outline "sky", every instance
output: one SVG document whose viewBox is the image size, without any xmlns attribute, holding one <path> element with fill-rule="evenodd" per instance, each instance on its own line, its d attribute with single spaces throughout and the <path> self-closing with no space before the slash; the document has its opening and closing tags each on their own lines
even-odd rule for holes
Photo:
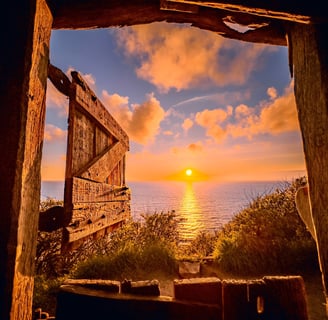
<svg viewBox="0 0 328 320">
<path fill-rule="evenodd" d="M 104 105 L 127 133 L 130 139 L 130 149 L 127 154 L 126 177 L 127 181 L 179 180 L 192 178 L 184 175 L 186 168 L 193 169 L 192 179 L 218 181 L 290 180 L 305 175 L 305 163 L 294 95 L 293 82 L 289 72 L 287 48 L 269 45 L 255 44 L 226 39 L 214 33 L 186 25 L 163 22 L 129 27 L 75 31 L 61 30 L 52 31 L 50 47 L 50 62 L 68 75 L 73 69 L 81 74 Z M 49 80 L 47 86 L 47 102 L 45 134 L 42 163 L 42 180 L 64 180 L 66 151 L 68 108 L 68 98 L 57 91 Z"/>
</svg>

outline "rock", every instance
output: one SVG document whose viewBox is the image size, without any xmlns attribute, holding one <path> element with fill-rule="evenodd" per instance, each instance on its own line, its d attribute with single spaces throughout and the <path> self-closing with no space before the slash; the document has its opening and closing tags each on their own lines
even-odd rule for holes
<svg viewBox="0 0 328 320">
<path fill-rule="evenodd" d="M 190 278 L 199 277 L 200 275 L 200 262 L 181 261 L 179 263 L 179 273 L 180 277 L 185 278 Z"/>
</svg>

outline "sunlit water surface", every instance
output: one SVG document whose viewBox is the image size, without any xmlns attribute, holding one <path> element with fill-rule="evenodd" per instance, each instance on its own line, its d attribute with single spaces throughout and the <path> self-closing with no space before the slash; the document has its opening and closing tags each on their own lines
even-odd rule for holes
<svg viewBox="0 0 328 320">
<path fill-rule="evenodd" d="M 277 188 L 283 187 L 284 183 L 275 181 L 259 182 L 235 182 L 215 183 L 201 182 L 197 183 L 163 182 L 132 182 L 128 184 L 131 189 L 131 211 L 133 219 L 141 219 L 141 214 L 150 214 L 156 212 L 166 212 L 174 210 L 177 216 L 182 220 L 179 226 L 180 237 L 184 240 L 189 240 L 193 238 L 201 231 L 214 232 L 218 230 L 226 223 L 237 213 L 250 203 L 257 196 L 273 192 Z M 52 197 L 60 200 L 63 199 L 64 186 L 63 182 L 42 182 L 41 198 Z"/>
</svg>

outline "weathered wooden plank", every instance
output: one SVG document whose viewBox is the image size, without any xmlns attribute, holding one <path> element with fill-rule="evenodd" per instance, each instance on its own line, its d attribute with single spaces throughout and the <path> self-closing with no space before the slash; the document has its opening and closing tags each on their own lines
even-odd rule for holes
<svg viewBox="0 0 328 320">
<path fill-rule="evenodd" d="M 72 197 L 72 202 L 76 204 L 79 203 L 86 203 L 112 201 L 125 201 L 130 200 L 130 189 L 126 187 L 122 186 L 117 186 L 111 185 L 104 183 L 100 183 L 87 180 L 76 177 L 73 178 Z"/>
<path fill-rule="evenodd" d="M 74 118 L 72 125 L 69 131 L 69 135 L 72 134 L 72 146 L 71 144 L 72 152 L 72 156 L 70 160 L 72 169 L 72 175 L 75 175 L 81 168 L 86 166 L 95 156 L 94 151 L 94 146 L 95 124 L 88 120 L 87 116 L 76 110 L 74 107 L 75 101 L 72 102 L 73 105 L 70 111 L 70 117 Z"/>
<path fill-rule="evenodd" d="M 107 181 L 109 181 L 113 184 L 119 186 L 123 186 L 126 184 L 122 182 L 125 181 L 125 171 L 123 171 L 124 167 L 124 158 L 122 158 L 117 164 L 111 172 L 107 179 Z"/>
<path fill-rule="evenodd" d="M 78 110 L 77 110 L 75 101 L 70 101 L 70 114 L 68 136 L 67 171 L 66 169 L 67 176 L 79 175 L 95 162 L 117 142 L 117 139 L 109 133 L 102 130 L 86 115 Z M 127 147 L 125 146 L 124 152 L 127 151 Z"/>
<path fill-rule="evenodd" d="M 96 121 L 101 125 L 110 133 L 116 138 L 128 147 L 129 143 L 129 138 L 125 132 L 117 122 L 109 113 L 108 111 L 90 89 L 85 90 L 79 85 L 73 82 L 71 95 L 72 99 L 82 106 L 85 111 Z"/>
<path fill-rule="evenodd" d="M 305 156 L 308 178 L 310 202 L 320 265 L 327 303 L 328 299 L 327 291 L 328 287 L 328 196 L 327 188 L 328 174 L 328 158 L 327 154 L 328 146 L 328 89 L 327 85 L 328 81 L 328 25 L 324 25 L 313 25 L 309 26 L 297 25 L 291 25 L 289 32 L 289 42 L 292 48 L 292 60 L 294 67 L 295 87 L 295 95 L 303 141 L 303 145 Z"/>
<path fill-rule="evenodd" d="M 54 29 L 69 28 L 104 28 L 131 25 L 145 24 L 159 21 L 163 21 L 179 23 L 186 23 L 221 35 L 227 38 L 251 42 L 285 46 L 287 45 L 285 34 L 285 27 L 284 23 L 276 19 L 270 19 L 264 15 L 263 17 L 243 12 L 234 12 L 222 9 L 218 10 L 207 7 L 201 7 L 198 14 L 192 14 L 167 10 L 161 10 L 157 1 L 127 1 L 123 7 L 120 1 L 109 1 L 94 0 L 92 1 L 85 1 L 82 5 L 72 2 L 61 5 L 58 1 L 50 3 L 56 7 L 55 9 L 56 15 L 53 27 Z M 241 33 L 228 27 L 222 20 L 228 16 L 233 16 L 233 21 L 249 21 L 245 24 L 259 25 L 266 21 L 267 26 L 249 32 Z M 318 10 L 319 14 L 325 11 Z M 76 19 L 71 19 L 73 14 Z M 322 14 L 321 18 L 326 18 Z M 316 6 L 312 7 L 316 10 Z"/>
<path fill-rule="evenodd" d="M 182 12 L 189 13 L 198 13 L 199 9 L 199 6 L 195 5 L 188 4 L 184 3 L 177 3 L 166 0 L 161 0 L 160 3 L 160 9 L 162 10 L 166 10 Z"/>
<path fill-rule="evenodd" d="M 241 0 L 231 0 L 227 1 L 217 0 L 168 0 L 169 2 L 173 2 L 197 5 L 219 9 L 234 11 L 242 13 L 247 14 L 257 15 L 276 19 L 293 21 L 301 23 L 310 23 L 314 21 L 318 22 L 326 20 L 324 18 L 320 18 L 321 15 L 319 11 L 315 12 L 318 8 L 313 8 L 313 10 L 308 10 L 310 9 L 309 5 L 304 11 L 302 5 L 296 8 L 292 3 L 286 2 L 281 1 L 281 2 L 274 1 L 274 3 L 269 1 L 264 2 L 260 0 L 247 1 Z"/>
<path fill-rule="evenodd" d="M 98 127 L 96 127 L 95 130 L 96 130 L 95 135 L 95 154 L 97 155 L 101 154 L 102 151 L 106 149 L 110 146 L 114 144 L 117 140 L 116 138 L 111 135 L 109 135 Z"/>
<path fill-rule="evenodd" d="M 126 201 L 116 201 L 114 202 L 109 202 L 87 203 L 77 203 L 73 204 L 72 213 L 72 219 L 71 223 L 74 225 L 76 222 L 80 225 L 87 222 L 88 220 L 95 221 L 101 219 L 105 216 L 116 215 L 126 211 L 130 211 L 130 204 Z"/>
<path fill-rule="evenodd" d="M 118 142 L 113 145 L 109 147 L 107 151 L 106 149 L 101 156 L 95 157 L 91 163 L 86 167 L 80 169 L 75 175 L 87 179 L 93 180 L 99 182 L 104 182 L 111 172 L 123 158 L 127 150 L 125 145 L 119 142 Z"/>
<path fill-rule="evenodd" d="M 84 223 L 78 223 L 78 220 L 72 222 L 69 226 L 65 228 L 66 232 L 67 242 L 73 242 L 88 236 L 97 232 L 103 229 L 120 222 L 125 222 L 130 216 L 130 211 L 116 211 L 118 212 L 108 214 L 107 208 L 103 208 L 105 213 L 96 220 L 88 220 Z M 75 213 L 73 210 L 73 216 Z"/>
<path fill-rule="evenodd" d="M 67 153 L 64 203 L 65 209 L 65 226 L 69 225 L 64 231 L 64 249 L 77 247 L 81 240 L 91 236 L 101 235 L 112 227 L 124 222 L 130 215 L 130 198 L 129 189 L 122 184 L 125 180 L 124 163 L 125 154 L 129 148 L 129 141 L 126 134 L 98 99 L 80 75 L 76 72 L 72 72 L 73 82 L 71 86 L 70 93 L 69 127 L 68 134 L 68 149 Z"/>
<path fill-rule="evenodd" d="M 20 1 L 12 0 L 0 13 L 2 23 L 1 34 L 2 43 L 1 54 L 1 71 L 0 92 L 1 102 L 0 135 L 1 162 L 0 201 L 1 216 L 0 227 L 0 320 L 32 320 L 32 303 L 34 279 L 33 280 L 39 210 L 40 190 L 40 171 L 45 112 L 45 93 L 47 80 L 49 52 L 49 44 L 52 22 L 52 16 L 46 1 L 42 0 Z"/>
</svg>

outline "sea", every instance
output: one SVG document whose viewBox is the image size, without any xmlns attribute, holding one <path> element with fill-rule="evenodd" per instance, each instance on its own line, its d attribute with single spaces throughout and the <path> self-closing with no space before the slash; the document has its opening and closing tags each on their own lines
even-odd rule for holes
<svg viewBox="0 0 328 320">
<path fill-rule="evenodd" d="M 181 221 L 179 224 L 179 233 L 182 240 L 188 241 L 194 239 L 200 232 L 205 231 L 210 233 L 214 233 L 220 230 L 224 224 L 230 221 L 232 217 L 249 205 L 257 197 L 274 192 L 277 189 L 283 188 L 287 182 L 277 181 L 244 181 L 242 182 L 222 182 L 218 183 L 208 182 L 187 183 L 181 182 L 131 182 L 127 184 L 131 191 L 131 215 L 134 220 L 142 220 L 143 215 L 148 214 L 174 211 L 176 215 Z M 48 198 L 53 198 L 59 200 L 63 200 L 64 190 L 64 182 L 60 181 L 43 181 L 41 187 L 41 200 Z"/>
</svg>

